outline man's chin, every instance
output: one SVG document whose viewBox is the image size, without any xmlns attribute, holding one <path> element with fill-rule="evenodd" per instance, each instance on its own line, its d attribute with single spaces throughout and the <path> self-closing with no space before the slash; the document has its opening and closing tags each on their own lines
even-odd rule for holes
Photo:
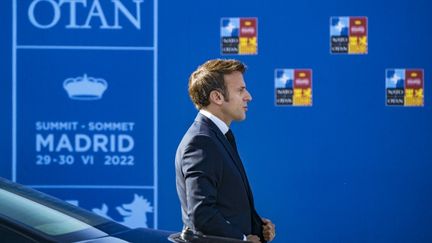
<svg viewBox="0 0 432 243">
<path fill-rule="evenodd" d="M 236 121 L 242 121 L 246 119 L 246 114 L 244 114 L 244 115 L 239 117 L 234 120 Z"/>
</svg>

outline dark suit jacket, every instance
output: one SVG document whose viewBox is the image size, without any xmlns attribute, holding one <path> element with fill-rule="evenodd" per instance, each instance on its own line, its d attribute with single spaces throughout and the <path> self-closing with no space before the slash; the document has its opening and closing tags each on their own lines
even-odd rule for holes
<svg viewBox="0 0 432 243">
<path fill-rule="evenodd" d="M 184 136 L 177 150 L 175 162 L 176 170 L 176 185 L 182 209 L 182 218 L 185 226 L 208 235 L 214 235 L 242 239 L 244 235 L 254 234 L 260 237 L 263 243 L 262 222 L 254 207 L 253 197 L 241 160 L 224 135 L 210 119 L 199 113 L 194 122 Z"/>
</svg>

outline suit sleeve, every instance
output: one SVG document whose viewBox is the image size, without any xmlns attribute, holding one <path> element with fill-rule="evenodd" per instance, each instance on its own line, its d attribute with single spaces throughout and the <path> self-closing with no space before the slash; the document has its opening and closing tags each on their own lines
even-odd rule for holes
<svg viewBox="0 0 432 243">
<path fill-rule="evenodd" d="M 187 201 L 187 212 L 196 229 L 204 234 L 221 236 L 242 239 L 244 234 L 238 229 L 229 223 L 223 216 L 219 210 L 217 205 L 218 189 L 222 176 L 223 170 L 221 153 L 216 145 L 214 140 L 207 136 L 196 136 L 185 149 L 182 158 L 182 171 L 185 178 Z"/>
</svg>

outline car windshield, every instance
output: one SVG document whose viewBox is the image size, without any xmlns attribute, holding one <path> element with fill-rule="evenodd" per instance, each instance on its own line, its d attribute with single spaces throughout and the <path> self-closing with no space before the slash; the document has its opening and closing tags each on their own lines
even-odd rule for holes
<svg viewBox="0 0 432 243">
<path fill-rule="evenodd" d="M 48 239 L 58 242 L 70 242 L 103 237 L 129 229 L 129 228 L 110 220 L 51 196 L 33 189 L 21 185 L 0 177 L 0 221 L 7 222 L 17 229 L 31 233 L 34 237 Z"/>
<path fill-rule="evenodd" d="M 1 201 L 0 214 L 1 214 L 15 221 L 17 221 L 30 227 L 38 230 L 48 235 L 53 236 L 61 235 L 70 233 L 90 228 L 91 226 L 65 214 L 16 194 L 0 189 L 0 203 Z"/>
</svg>

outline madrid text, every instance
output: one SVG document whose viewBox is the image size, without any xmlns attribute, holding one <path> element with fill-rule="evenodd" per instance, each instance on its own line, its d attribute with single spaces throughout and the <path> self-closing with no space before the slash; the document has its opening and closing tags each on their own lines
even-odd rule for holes
<svg viewBox="0 0 432 243">
<path fill-rule="evenodd" d="M 132 134 L 135 126 L 135 122 L 91 122 L 83 123 L 76 121 L 37 121 L 35 124 L 35 139 L 36 165 L 57 165 L 64 166 L 79 165 L 90 166 L 94 165 L 113 166 L 131 166 L 135 165 L 135 159 L 133 152 L 135 143 Z"/>
</svg>

